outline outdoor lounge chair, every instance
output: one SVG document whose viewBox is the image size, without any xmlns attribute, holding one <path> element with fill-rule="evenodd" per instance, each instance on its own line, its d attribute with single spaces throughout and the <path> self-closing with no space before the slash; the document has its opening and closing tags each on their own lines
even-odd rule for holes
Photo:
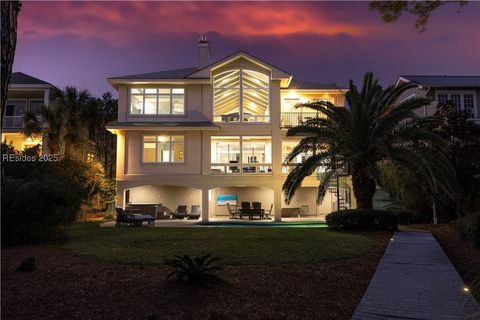
<svg viewBox="0 0 480 320">
<path fill-rule="evenodd" d="M 232 207 L 228 202 L 227 205 L 226 203 L 230 216 L 231 214 L 230 219 L 234 219 L 238 218 L 236 216 L 238 213 L 238 209 L 237 211 L 236 206 Z"/>
<path fill-rule="evenodd" d="M 269 219 L 273 209 L 273 203 L 272 203 L 269 210 L 264 210 L 264 216 L 262 216 L 266 219 Z"/>
<path fill-rule="evenodd" d="M 187 214 L 188 219 L 199 219 L 200 217 L 201 212 L 200 205 L 192 205 L 191 210 L 191 212 Z"/>
<path fill-rule="evenodd" d="M 240 219 L 242 219 L 244 215 L 248 215 L 251 220 L 251 209 L 250 202 L 241 202 L 241 209 L 239 210 L 240 214 Z"/>
<path fill-rule="evenodd" d="M 260 202 L 252 202 L 252 207 L 250 215 L 250 217 L 255 216 L 253 215 L 258 215 L 260 219 L 263 219 L 264 211 L 264 209 L 262 209 L 262 206 Z"/>
<path fill-rule="evenodd" d="M 141 226 L 144 222 L 148 222 L 148 224 L 152 224 L 154 226 L 155 222 L 155 218 L 149 215 L 133 215 L 126 212 L 123 208 L 117 207 L 116 210 L 116 226 L 121 226 L 122 223 L 126 223 L 132 226 Z"/>
<path fill-rule="evenodd" d="M 187 210 L 187 206 L 185 205 L 179 205 L 174 213 L 172 213 L 174 219 L 184 219 L 187 215 L 188 214 Z"/>
</svg>

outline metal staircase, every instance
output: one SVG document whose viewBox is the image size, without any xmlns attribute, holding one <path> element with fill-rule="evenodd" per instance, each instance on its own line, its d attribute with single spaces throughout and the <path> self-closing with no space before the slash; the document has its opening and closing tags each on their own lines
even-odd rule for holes
<svg viewBox="0 0 480 320">
<path fill-rule="evenodd" d="M 328 189 L 329 192 L 334 195 L 335 199 L 332 203 L 332 211 L 343 210 L 351 208 L 351 198 L 350 193 L 351 195 L 350 187 L 346 181 L 345 182 L 345 177 L 338 177 L 339 183 L 337 188 L 337 177 L 332 177 L 329 182 Z M 338 191 L 338 197 L 336 196 Z M 336 204 L 338 200 L 338 205 Z"/>
</svg>

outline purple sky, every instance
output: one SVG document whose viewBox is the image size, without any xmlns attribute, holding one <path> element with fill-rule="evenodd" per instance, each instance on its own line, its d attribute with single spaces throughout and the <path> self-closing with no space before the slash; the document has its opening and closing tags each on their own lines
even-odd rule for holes
<svg viewBox="0 0 480 320">
<path fill-rule="evenodd" d="M 406 16 L 392 24 L 383 24 L 377 12 L 368 12 L 368 2 L 147 2 L 24 2 L 19 17 L 19 30 L 14 69 L 40 78 L 60 87 L 71 85 L 88 89 L 96 95 L 113 90 L 106 81 L 107 77 L 195 66 L 197 62 L 197 39 L 205 32 L 211 44 L 215 61 L 239 50 L 244 50 L 293 74 L 296 79 L 323 82 L 334 82 L 344 86 L 350 78 L 358 82 L 366 71 L 373 71 L 383 84 L 391 84 L 401 74 L 430 74 L 467 75 L 480 74 L 480 2 L 470 2 L 458 12 L 458 5 L 448 4 L 432 13 L 426 32 L 420 33 L 413 27 L 413 18 Z"/>
</svg>

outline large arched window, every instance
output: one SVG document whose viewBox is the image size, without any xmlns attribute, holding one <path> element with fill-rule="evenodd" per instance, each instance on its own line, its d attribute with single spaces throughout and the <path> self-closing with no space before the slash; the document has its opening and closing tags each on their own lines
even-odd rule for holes
<svg viewBox="0 0 480 320">
<path fill-rule="evenodd" d="M 246 69 L 234 69 L 222 72 L 213 76 L 214 104 L 214 121 L 219 122 L 269 122 L 269 76 L 260 72 Z"/>
</svg>

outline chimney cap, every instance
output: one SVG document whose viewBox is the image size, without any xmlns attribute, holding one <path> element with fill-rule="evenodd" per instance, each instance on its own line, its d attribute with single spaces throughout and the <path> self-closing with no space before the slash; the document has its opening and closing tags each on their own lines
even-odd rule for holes
<svg viewBox="0 0 480 320">
<path fill-rule="evenodd" d="M 200 44 L 201 43 L 208 43 L 208 41 L 206 35 L 202 35 L 199 39 L 198 43 Z"/>
</svg>

